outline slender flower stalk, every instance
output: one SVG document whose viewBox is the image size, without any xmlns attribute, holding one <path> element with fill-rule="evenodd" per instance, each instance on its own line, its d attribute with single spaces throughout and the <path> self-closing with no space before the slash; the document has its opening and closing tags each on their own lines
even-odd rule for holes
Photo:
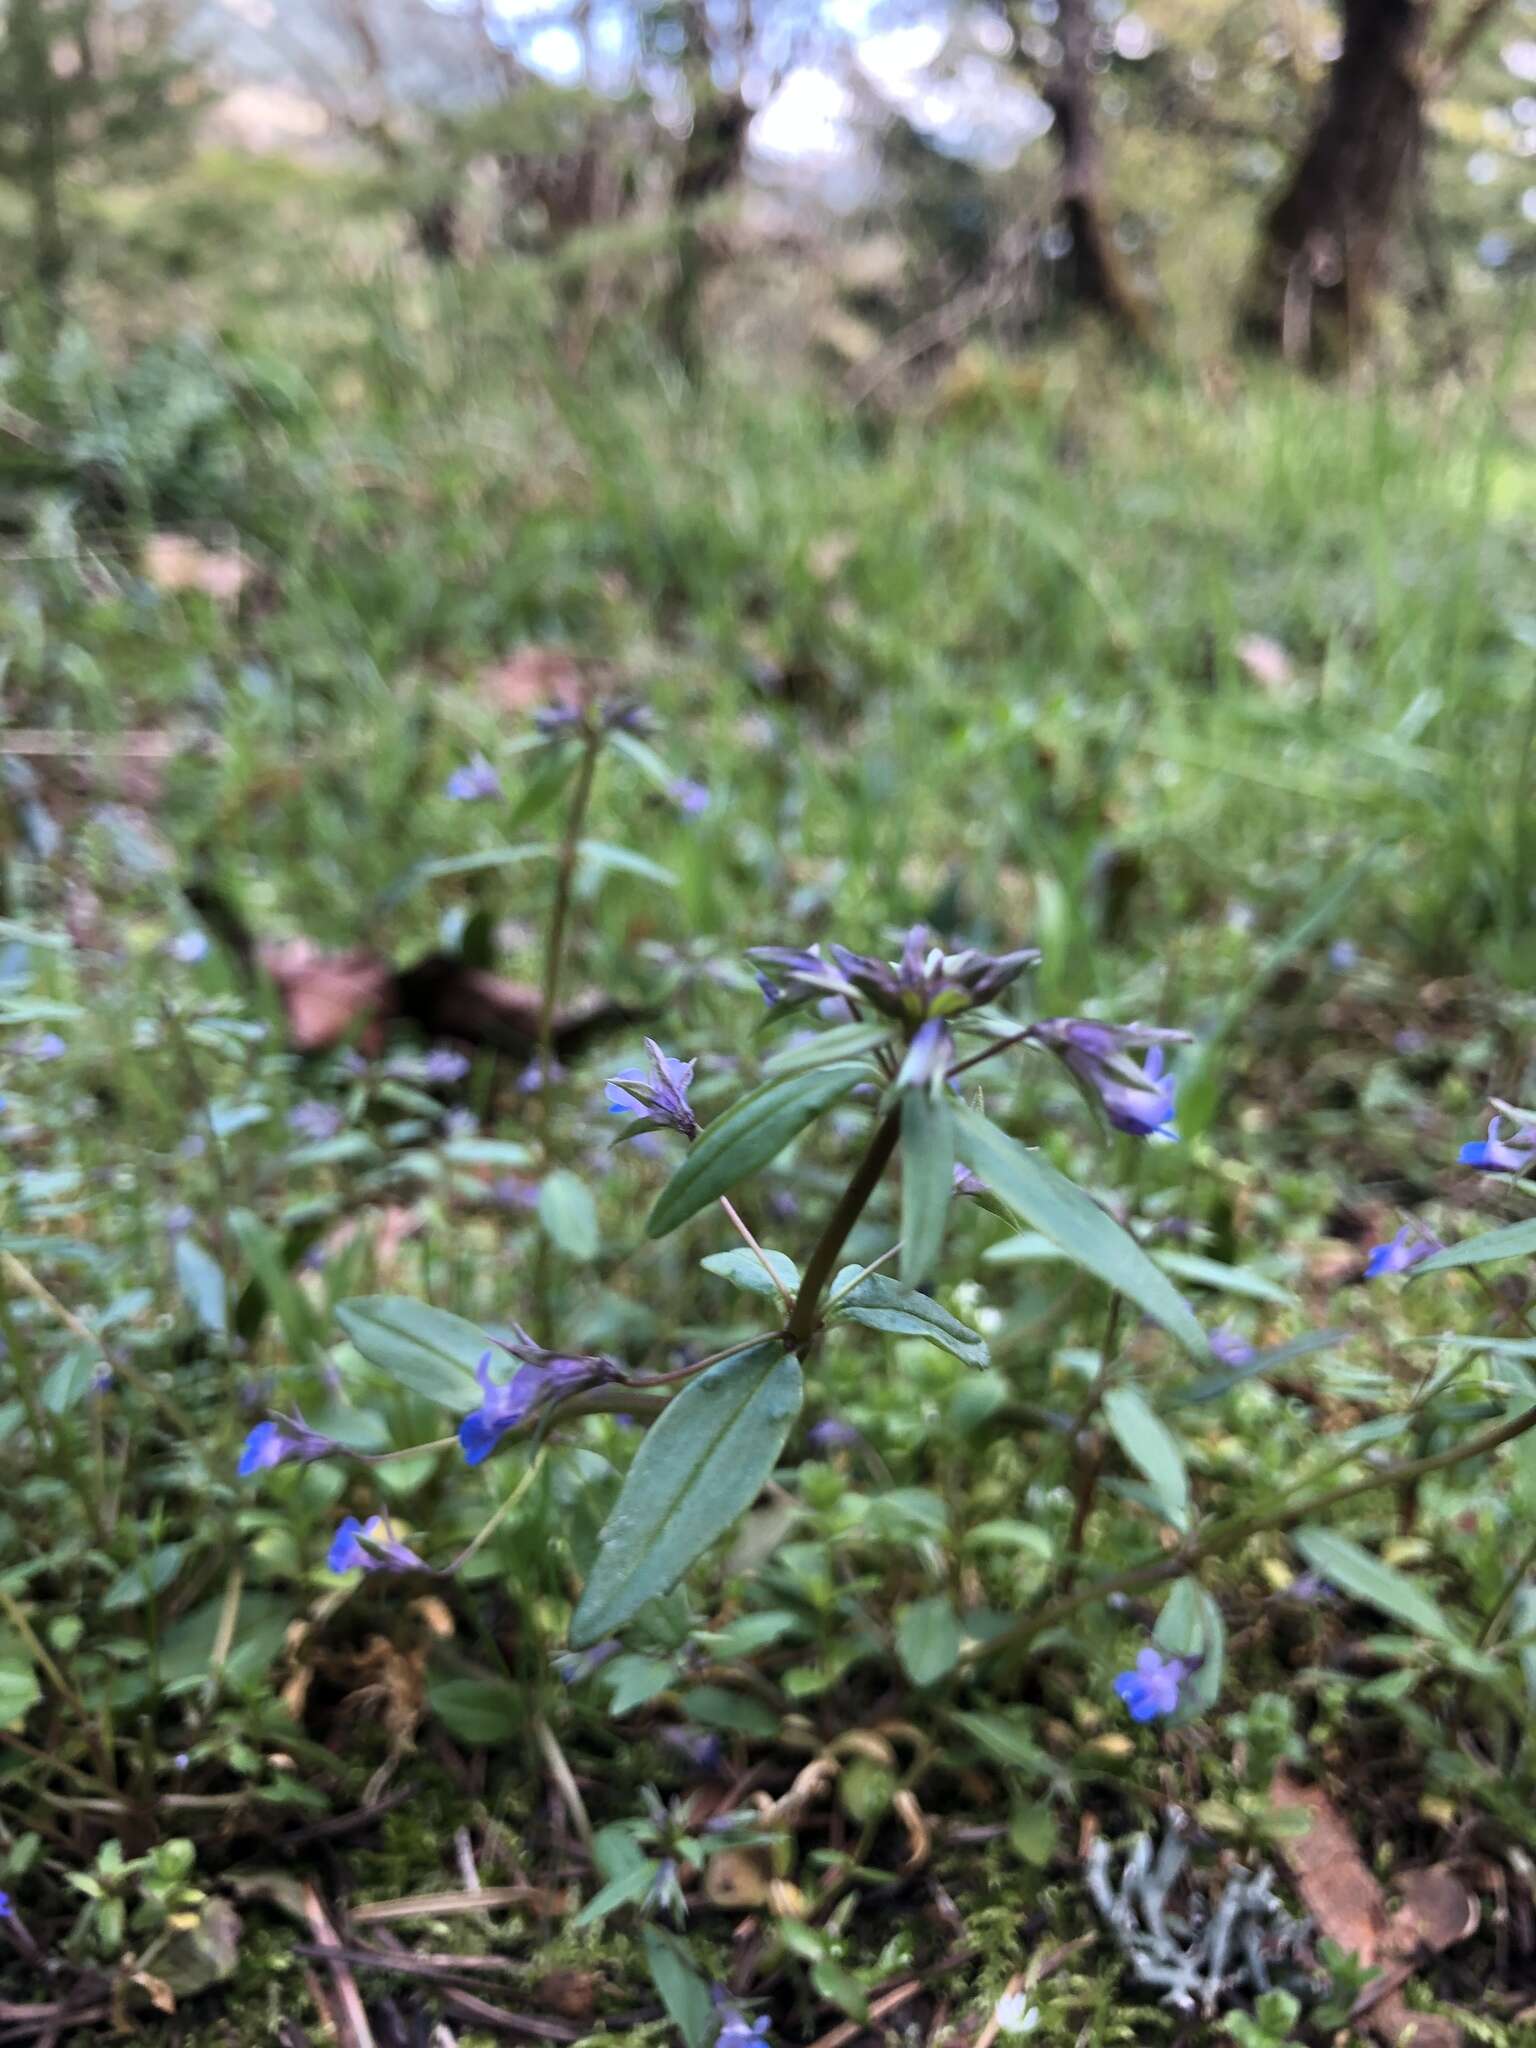
<svg viewBox="0 0 1536 2048">
<path fill-rule="evenodd" d="M 546 1098 L 554 1074 L 554 1029 L 563 964 L 566 932 L 582 832 L 590 802 L 598 760 L 604 740 L 603 726 L 595 723 L 584 728 L 582 751 L 558 860 L 555 889 L 546 942 L 539 1019 L 539 1069 Z"/>
</svg>

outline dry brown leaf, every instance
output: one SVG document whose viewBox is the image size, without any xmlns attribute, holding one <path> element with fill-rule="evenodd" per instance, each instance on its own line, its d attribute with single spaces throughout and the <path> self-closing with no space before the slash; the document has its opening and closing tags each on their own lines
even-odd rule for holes
<svg viewBox="0 0 1536 2048">
<path fill-rule="evenodd" d="M 158 589 L 168 592 L 196 591 L 224 605 L 236 602 L 254 572 L 254 564 L 237 549 L 209 549 L 189 536 L 166 532 L 151 535 L 143 550 L 144 573 Z"/>
<path fill-rule="evenodd" d="M 570 2019 L 589 2020 L 595 2009 L 598 1980 L 597 1972 L 568 1968 L 550 1971 L 536 1982 L 533 1988 L 534 1999 L 542 2006 Z"/>
<path fill-rule="evenodd" d="M 136 1971 L 129 1980 L 146 1993 L 152 2005 L 161 2012 L 170 2016 L 176 2012 L 176 1998 L 170 1987 L 162 1980 L 145 1971 Z"/>
<path fill-rule="evenodd" d="M 292 1045 L 300 1052 L 318 1052 L 355 1038 L 362 1049 L 371 1054 L 382 1049 L 384 1020 L 392 1005 L 393 972 L 387 961 L 362 948 L 338 954 L 324 952 L 305 938 L 261 944 L 256 957 L 276 985 Z"/>
<path fill-rule="evenodd" d="M 881 1734 L 866 1729 L 853 1729 L 839 1736 L 828 1746 L 828 1754 L 837 1757 L 847 1754 L 863 1757 L 886 1769 L 896 1770 L 898 1761 L 896 1753 L 890 1742 Z"/>
<path fill-rule="evenodd" d="M 787 1791 L 777 1800 L 764 1809 L 766 1818 L 774 1825 L 795 1827 L 808 1806 L 827 1791 L 839 1775 L 839 1766 L 833 1758 L 824 1755 L 802 1768 Z"/>
<path fill-rule="evenodd" d="M 773 1879 L 772 1859 L 768 1850 L 726 1849 L 711 1857 L 705 1869 L 704 1886 L 706 1895 L 712 1904 L 725 1909 L 746 1910 L 760 1906 L 767 1900 Z"/>
<path fill-rule="evenodd" d="M 1271 692 L 1282 692 L 1294 679 L 1294 668 L 1290 655 L 1283 645 L 1270 636 L 1255 633 L 1242 636 L 1236 643 L 1233 650 L 1239 662 L 1252 679 Z"/>
<path fill-rule="evenodd" d="M 364 1716 L 382 1721 L 393 1755 L 409 1749 L 425 1711 L 426 1691 L 426 1656 L 423 1648 L 405 1649 L 385 1636 L 375 1635 L 345 1660 L 345 1676 L 353 1681 L 353 1689 L 340 1701 L 337 1718 Z"/>
<path fill-rule="evenodd" d="M 1463 1940 L 1477 1926 L 1478 1903 L 1445 1864 L 1403 1874 L 1398 1883 L 1404 1903 L 1393 1913 L 1384 1892 L 1362 1857 L 1352 1832 L 1321 1787 L 1306 1785 L 1283 1771 L 1278 1773 L 1270 1796 L 1277 1807 L 1306 1813 L 1312 1823 L 1305 1834 L 1283 1839 L 1282 1852 L 1304 1902 L 1324 1935 L 1384 1972 L 1367 1990 L 1357 2013 L 1364 2027 L 1388 2048 L 1461 2048 L 1462 2033 L 1450 2020 L 1411 2012 L 1400 1991 L 1417 1958 Z"/>
<path fill-rule="evenodd" d="M 514 649 L 506 659 L 483 670 L 479 679 L 484 693 L 498 709 L 520 716 L 550 703 L 574 704 L 583 692 L 583 672 L 568 650 L 558 647 L 542 647 L 529 643 Z"/>
<path fill-rule="evenodd" d="M 910 1789 L 902 1788 L 893 1795 L 892 1805 L 906 1832 L 908 1843 L 908 1853 L 902 1865 L 903 1872 L 912 1872 L 922 1867 L 928 1861 L 931 1851 L 931 1833 L 927 1820 L 915 1795 Z"/>
<path fill-rule="evenodd" d="M 381 1283 L 392 1282 L 396 1277 L 401 1253 L 405 1245 L 422 1228 L 422 1216 L 414 1209 L 401 1205 L 387 1205 L 379 1214 L 373 1244 L 376 1272 Z"/>
<path fill-rule="evenodd" d="M 411 1612 L 419 1617 L 430 1635 L 439 1640 L 451 1639 L 456 1632 L 452 1613 L 444 1601 L 435 1595 L 428 1595 L 411 1602 Z"/>
</svg>

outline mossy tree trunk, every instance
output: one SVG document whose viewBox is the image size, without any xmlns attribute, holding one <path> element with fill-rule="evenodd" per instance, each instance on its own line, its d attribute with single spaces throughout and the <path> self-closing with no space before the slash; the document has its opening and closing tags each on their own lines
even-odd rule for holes
<svg viewBox="0 0 1536 2048">
<path fill-rule="evenodd" d="M 1127 340 L 1146 341 L 1145 311 L 1128 282 L 1106 218 L 1103 161 L 1092 64 L 1094 28 L 1090 0 L 1061 0 L 1057 26 L 1062 51 L 1060 63 L 1041 89 L 1053 116 L 1058 160 L 1058 203 L 1061 222 L 1072 238 L 1066 261 L 1072 297 L 1077 304 L 1100 315 Z"/>
</svg>

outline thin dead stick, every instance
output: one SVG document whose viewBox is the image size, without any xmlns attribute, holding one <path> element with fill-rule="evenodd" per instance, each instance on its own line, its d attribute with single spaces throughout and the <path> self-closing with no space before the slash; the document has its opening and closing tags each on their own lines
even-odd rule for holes
<svg viewBox="0 0 1536 2048">
<path fill-rule="evenodd" d="M 580 1838 L 589 1853 L 595 1856 L 594 1833 L 578 1786 L 553 1731 L 541 1716 L 533 1722 L 535 1736 L 557 1789 Z"/>
<path fill-rule="evenodd" d="M 996 2007 L 976 2038 L 972 2048 L 991 2048 L 1001 2030 L 1002 2023 Z M 1017 1996 L 1025 1989 L 1026 1973 L 1021 1971 L 1013 1975 L 1006 1986 L 1002 1998 L 1009 1999 Z"/>
<path fill-rule="evenodd" d="M 842 2048 L 868 2030 L 870 2023 L 879 2020 L 909 2001 L 935 1976 L 955 1968 L 976 1953 L 966 1946 L 941 1957 L 922 1977 L 905 1979 L 881 1993 L 877 1993 L 870 2003 L 868 2020 L 863 2022 L 844 2021 L 811 2043 L 811 2048 Z"/>
<path fill-rule="evenodd" d="M 211 754 L 227 752 L 227 744 L 214 734 L 136 731 L 113 737 L 71 732 L 22 729 L 0 736 L 0 754 L 47 759 L 80 756 L 104 756 L 149 760 L 171 760 L 188 753 Z"/>
<path fill-rule="evenodd" d="M 351 1909 L 349 1918 L 358 1925 L 450 1916 L 483 1911 L 497 1907 L 515 1907 L 525 1905 L 544 1895 L 535 1887 L 524 1884 L 483 1887 L 477 1891 L 451 1891 L 405 1896 L 395 1899 L 361 1904 Z"/>
<path fill-rule="evenodd" d="M 885 2018 L 915 1997 L 923 1988 L 923 1978 L 911 1978 L 884 1995 L 870 2002 L 867 2021 L 844 2021 L 816 2039 L 810 2048 L 844 2048 L 866 2031 L 871 2024 Z"/>
<path fill-rule="evenodd" d="M 311 1884 L 304 1887 L 305 1911 L 318 1946 L 332 1952 L 327 1959 L 335 1991 L 345 2048 L 376 2048 L 367 2014 L 356 1983 L 332 1925 L 316 1890 Z"/>
</svg>

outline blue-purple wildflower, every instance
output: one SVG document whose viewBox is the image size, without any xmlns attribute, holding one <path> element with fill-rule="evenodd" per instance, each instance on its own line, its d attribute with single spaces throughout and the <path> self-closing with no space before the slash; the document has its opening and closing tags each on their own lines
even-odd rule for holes
<svg viewBox="0 0 1536 2048">
<path fill-rule="evenodd" d="M 246 1438 L 237 1467 L 238 1476 L 245 1479 L 289 1461 L 308 1461 L 328 1455 L 335 1447 L 332 1440 L 311 1430 L 298 1418 L 266 1419 L 253 1427 Z"/>
<path fill-rule="evenodd" d="M 932 1017 L 920 1024 L 911 1039 L 896 1079 L 897 1088 L 916 1088 L 941 1089 L 954 1051 L 953 1039 L 948 1025 L 942 1018 Z"/>
<path fill-rule="evenodd" d="M 27 1040 L 14 1049 L 24 1056 L 41 1063 L 48 1063 L 63 1057 L 68 1049 L 66 1040 L 57 1032 L 47 1031 Z"/>
<path fill-rule="evenodd" d="M 327 1569 L 337 1573 L 358 1570 L 410 1571 L 427 1569 L 424 1560 L 406 1545 L 393 1538 L 383 1514 L 376 1514 L 365 1523 L 352 1516 L 346 1517 L 339 1526 L 327 1554 Z M 373 1549 L 366 1548 L 363 1538 Z"/>
<path fill-rule="evenodd" d="M 1058 1055 L 1080 1085 L 1098 1100 L 1112 1126 L 1135 1136 L 1175 1139 L 1175 1081 L 1164 1072 L 1164 1044 L 1190 1042 L 1188 1033 L 1137 1026 L 1117 1026 L 1084 1019 L 1057 1017 L 1032 1025 L 1029 1036 Z M 1137 1065 L 1133 1052 L 1146 1048 L 1145 1064 Z"/>
<path fill-rule="evenodd" d="M 1149 1647 L 1140 1651 L 1133 1669 L 1118 1674 L 1114 1680 L 1114 1690 L 1127 1706 L 1133 1720 L 1143 1723 L 1174 1712 L 1179 1708 L 1181 1688 L 1194 1666 L 1181 1658 L 1165 1658 L 1154 1648 Z"/>
<path fill-rule="evenodd" d="M 995 957 L 972 948 L 948 955 L 932 944 L 924 927 L 909 932 L 899 961 L 889 962 L 858 954 L 833 943 L 825 957 L 819 946 L 808 949 L 761 947 L 750 949 L 748 957 L 761 966 L 760 983 L 772 1006 L 783 1010 L 828 997 L 840 997 L 852 1005 L 864 1004 L 914 1027 L 929 1019 L 951 1017 L 993 1000 L 1026 968 L 1040 959 L 1037 949 L 1028 948 Z"/>
<path fill-rule="evenodd" d="M 15 1918 L 15 1908 L 9 1893 L 0 1889 L 0 1920 L 10 1920 Z"/>
<path fill-rule="evenodd" d="M 685 777 L 674 780 L 670 786 L 669 793 L 684 815 L 696 816 L 709 809 L 712 799 L 710 790 L 700 782 Z"/>
<path fill-rule="evenodd" d="M 677 1753 L 698 1772 L 707 1773 L 717 1769 L 723 1756 L 723 1744 L 719 1734 L 684 1723 L 664 1727 L 660 1732 L 661 1741 Z"/>
<path fill-rule="evenodd" d="M 1506 1140 L 1501 1135 L 1504 1119 L 1496 1114 L 1490 1119 L 1486 1139 L 1463 1144 L 1459 1156 L 1461 1163 L 1488 1172 L 1522 1175 L 1536 1165 L 1536 1123 L 1515 1130 L 1511 1138 Z"/>
<path fill-rule="evenodd" d="M 166 949 L 170 956 L 181 964 L 190 965 L 198 964 L 206 958 L 210 949 L 210 942 L 206 933 L 198 927 L 191 927 L 174 936 L 168 943 Z"/>
<path fill-rule="evenodd" d="M 188 1204 L 180 1203 L 172 1206 L 166 1213 L 164 1220 L 164 1227 L 168 1235 L 175 1237 L 183 1234 L 191 1228 L 196 1219 L 194 1212 Z"/>
<path fill-rule="evenodd" d="M 470 1070 L 471 1061 L 464 1053 L 448 1047 L 435 1047 L 426 1054 L 421 1063 L 421 1078 L 430 1086 L 450 1086 L 464 1079 Z"/>
<path fill-rule="evenodd" d="M 557 1653 L 554 1659 L 554 1667 L 562 1682 L 568 1685 L 581 1683 L 623 1652 L 623 1643 L 617 1638 L 605 1638 L 583 1652 L 568 1651 Z"/>
<path fill-rule="evenodd" d="M 568 702 L 545 705 L 534 714 L 534 726 L 545 738 L 557 738 L 576 731 L 592 734 L 624 731 L 641 738 L 653 729 L 654 721 L 647 707 L 634 699 L 618 698 L 605 705 L 594 707 Z"/>
<path fill-rule="evenodd" d="M 334 1106 L 318 1099 L 310 1099 L 298 1104 L 289 1112 L 288 1123 L 293 1132 L 307 1142 L 324 1142 L 336 1136 L 342 1127 L 343 1119 L 341 1111 Z"/>
<path fill-rule="evenodd" d="M 482 1405 L 461 1421 L 458 1436 L 466 1463 L 475 1467 L 491 1455 L 507 1432 L 521 1425 L 538 1406 L 548 1405 L 574 1391 L 611 1382 L 621 1375 L 613 1362 L 600 1356 L 556 1353 L 537 1345 L 526 1332 L 514 1326 L 514 1341 L 502 1346 L 519 1364 L 509 1381 L 502 1383 L 491 1377 L 495 1354 L 488 1350 L 480 1360 L 475 1374 L 483 1391 Z"/>
<path fill-rule="evenodd" d="M 655 1128 L 670 1128 L 691 1140 L 701 1129 L 686 1097 L 693 1079 L 695 1062 L 677 1060 L 664 1053 L 654 1040 L 646 1039 L 649 1074 L 644 1074 L 637 1068 L 624 1069 L 607 1082 L 604 1093 L 611 1113 L 638 1116 L 641 1121 L 623 1135 L 626 1139 Z"/>
<path fill-rule="evenodd" d="M 1364 1277 L 1370 1279 L 1406 1272 L 1442 1248 L 1438 1239 L 1423 1231 L 1416 1223 L 1404 1225 L 1391 1239 L 1372 1248 L 1364 1270 Z"/>
<path fill-rule="evenodd" d="M 722 2023 L 713 2048 L 767 2048 L 769 2024 L 768 2016 L 760 2016 L 754 2021 L 749 2021 L 741 2011 L 721 1993 L 717 1992 L 716 1997 Z"/>
<path fill-rule="evenodd" d="M 483 753 L 476 753 L 470 760 L 451 773 L 445 785 L 443 794 L 452 801 L 467 802 L 495 800 L 503 795 L 499 772 Z"/>
<path fill-rule="evenodd" d="M 1256 1355 L 1255 1347 L 1229 1325 L 1220 1325 L 1209 1333 L 1209 1347 L 1212 1354 L 1219 1362 L 1232 1369 L 1237 1369 L 1251 1362 Z"/>
<path fill-rule="evenodd" d="M 812 1425 L 807 1433 L 809 1442 L 816 1448 L 824 1451 L 849 1447 L 861 1441 L 859 1431 L 847 1421 L 837 1417 L 826 1417 Z"/>
</svg>

